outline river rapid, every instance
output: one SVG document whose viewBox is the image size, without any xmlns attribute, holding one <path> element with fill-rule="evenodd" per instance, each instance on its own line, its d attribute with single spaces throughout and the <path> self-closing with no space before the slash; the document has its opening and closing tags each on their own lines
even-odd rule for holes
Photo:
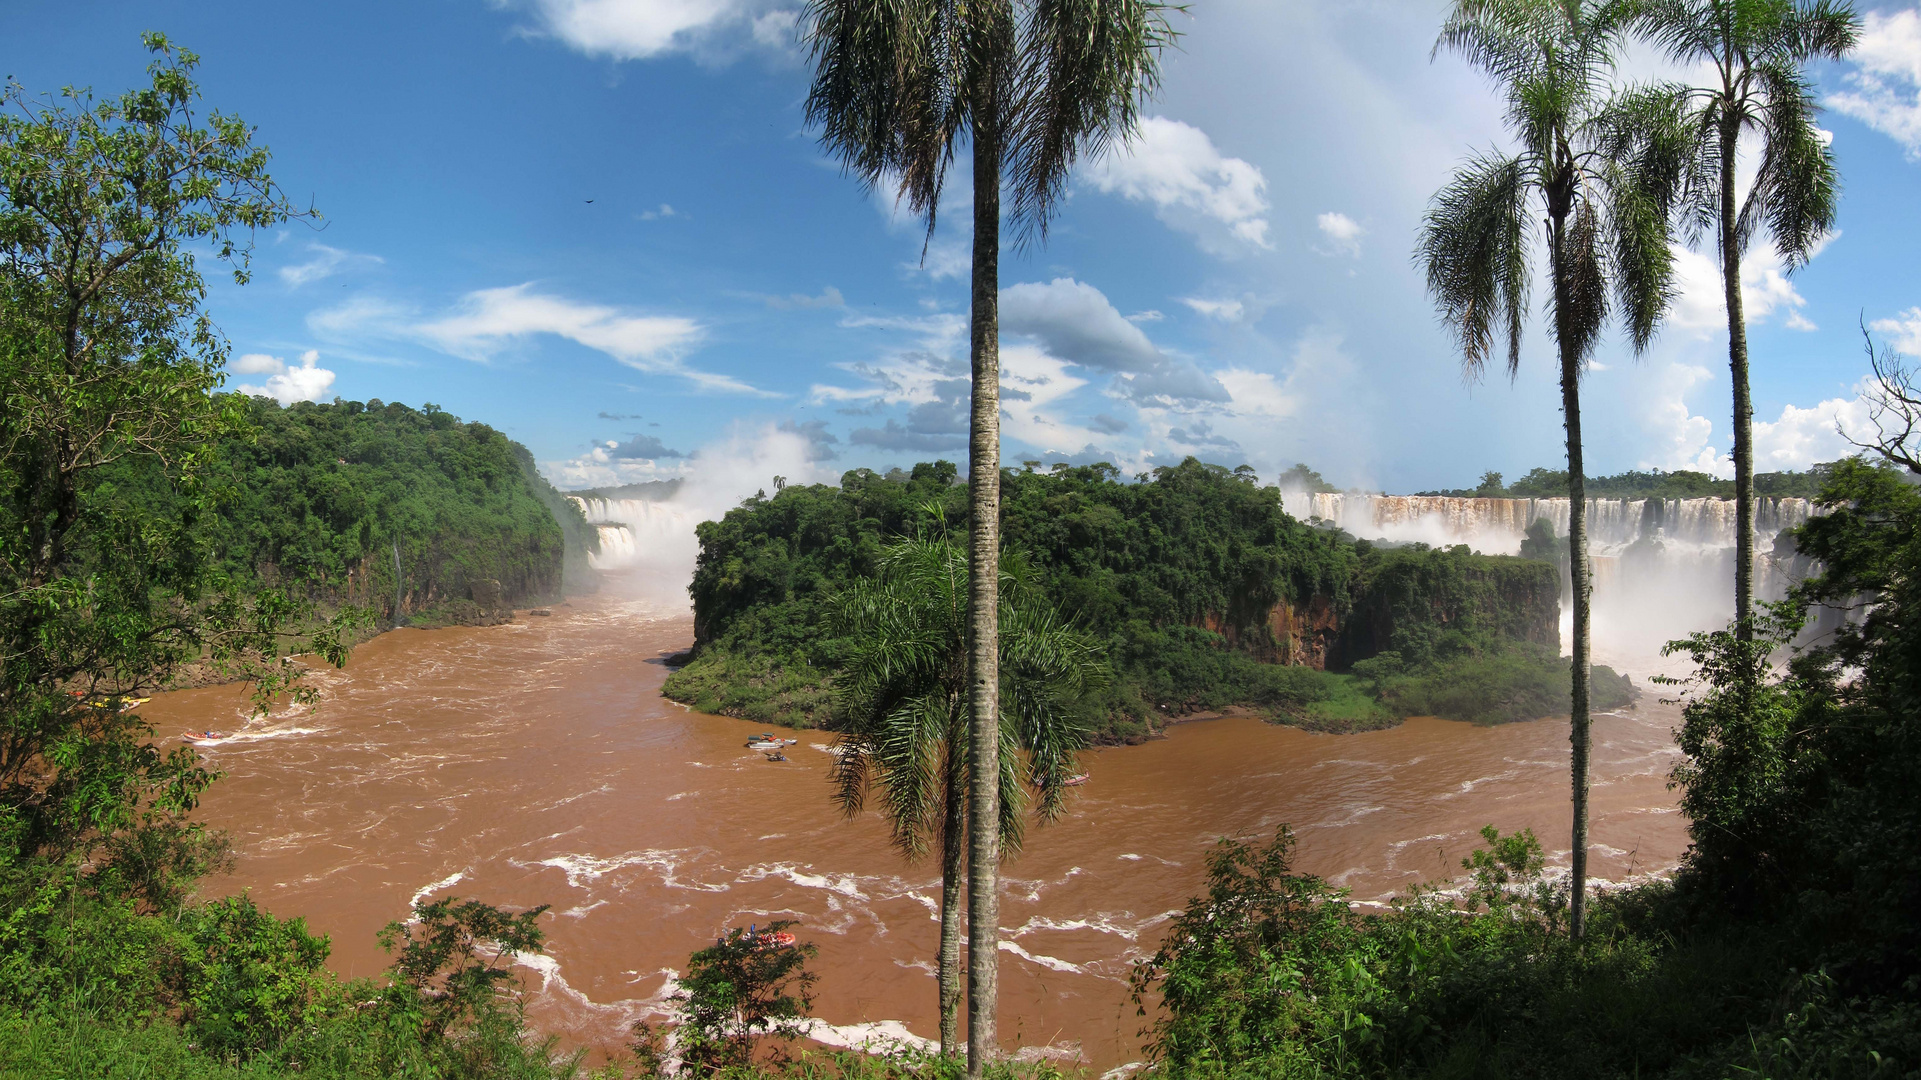
<svg viewBox="0 0 1921 1080">
<path fill-rule="evenodd" d="M 830 734 L 802 732 L 783 765 L 743 746 L 764 725 L 688 712 L 659 696 L 667 657 L 691 643 L 691 620 L 682 606 L 590 597 L 500 627 L 393 631 L 356 648 L 347 669 L 315 672 L 321 703 L 250 720 L 241 691 L 225 686 L 160 695 L 144 711 L 166 740 L 206 727 L 228 733 L 201 750 L 225 776 L 206 797 L 200 819 L 231 832 L 239 858 L 234 874 L 206 883 L 208 896 L 245 891 L 280 916 L 299 915 L 334 942 L 331 964 L 343 976 L 376 975 L 387 963 L 373 936 L 420 898 L 456 894 L 514 908 L 548 903 L 546 955 L 524 959 L 533 1025 L 581 1046 L 619 1048 L 630 1020 L 657 1013 L 688 957 L 727 927 L 790 917 L 820 950 L 816 1038 L 831 1043 L 936 1035 L 937 866 L 902 862 L 875 816 L 846 820 L 829 803 Z M 1025 852 L 1004 869 L 1000 1032 L 1007 1052 L 1082 1062 L 1101 1071 L 1139 1059 L 1142 1023 L 1126 990 L 1130 963 L 1154 950 L 1169 918 L 1201 887 L 1205 849 L 1220 835 L 1266 835 L 1285 822 L 1299 835 L 1298 868 L 1324 875 L 1367 902 L 1455 872 L 1483 824 L 1536 830 L 1558 864 L 1566 864 L 1568 724 L 1551 720 L 1486 728 L 1428 718 L 1361 735 L 1320 735 L 1240 717 L 1175 724 L 1163 740 L 1086 752 L 1090 782 L 1076 790 L 1063 821 L 1030 831 Z M 1666 786 L 1678 716 L 1648 692 L 1636 709 L 1595 717 L 1592 874 L 1614 882 L 1671 868 L 1686 845 L 1685 825 Z"/>
</svg>

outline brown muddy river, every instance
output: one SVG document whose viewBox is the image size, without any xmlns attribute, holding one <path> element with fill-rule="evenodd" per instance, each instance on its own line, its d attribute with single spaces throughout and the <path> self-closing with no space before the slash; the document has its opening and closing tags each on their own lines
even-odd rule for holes
<svg viewBox="0 0 1921 1080">
<path fill-rule="evenodd" d="M 852 1045 L 877 1036 L 935 1036 L 936 867 L 903 863 L 876 819 L 844 820 L 829 803 L 830 735 L 802 732 L 783 765 L 743 746 L 764 725 L 691 713 L 659 697 L 664 657 L 691 641 L 691 618 L 653 604 L 594 597 L 501 627 L 392 632 L 358 648 L 345 671 L 321 671 L 319 707 L 251 720 L 233 687 L 165 694 L 146 708 L 163 736 L 209 727 L 231 734 L 203 751 L 226 775 L 203 804 L 202 819 L 232 831 L 240 858 L 234 876 L 209 883 L 210 894 L 248 890 L 264 905 L 333 938 L 333 966 L 344 975 L 374 975 L 386 965 L 373 935 L 419 897 L 454 894 L 509 906 L 549 904 L 547 953 L 528 962 L 534 1024 L 579 1045 L 619 1047 L 627 1022 L 655 1011 L 687 957 L 728 926 L 793 917 L 818 948 L 820 1039 Z M 1090 778 L 1059 823 L 1030 831 L 1026 852 L 1004 870 L 1001 1030 L 1007 1052 L 1079 1060 L 1100 1070 L 1139 1059 L 1141 1023 L 1125 989 L 1130 962 L 1152 950 L 1167 919 L 1199 888 L 1204 850 L 1221 834 L 1265 834 L 1289 822 L 1300 836 L 1299 863 L 1370 900 L 1448 873 L 1475 844 L 1480 825 L 1536 829 L 1552 853 L 1567 832 L 1567 724 L 1555 720 L 1487 728 L 1430 719 L 1364 735 L 1318 735 L 1241 718 L 1177 724 L 1163 741 L 1086 753 Z M 1676 714 L 1647 694 L 1637 710 L 1595 718 L 1593 873 L 1614 880 L 1671 867 L 1685 845 L 1685 826 L 1666 787 Z"/>
</svg>

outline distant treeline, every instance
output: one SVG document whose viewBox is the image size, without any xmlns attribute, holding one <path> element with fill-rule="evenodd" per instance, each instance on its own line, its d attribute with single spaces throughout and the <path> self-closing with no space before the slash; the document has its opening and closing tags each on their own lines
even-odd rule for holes
<svg viewBox="0 0 1921 1080">
<path fill-rule="evenodd" d="M 1433 700 L 1413 684 L 1470 658 L 1508 658 L 1476 668 L 1490 677 L 1550 685 L 1536 669 L 1566 670 L 1558 655 L 1558 574 L 1551 563 L 1414 545 L 1388 550 L 1295 520 L 1282 511 L 1279 488 L 1259 486 L 1248 468 L 1233 470 L 1191 459 L 1128 484 L 1110 464 L 1008 472 L 1003 481 L 1003 530 L 1010 557 L 1024 564 L 1059 611 L 1105 643 L 1117 677 L 1097 699 L 1085 702 L 1087 724 L 1111 738 L 1144 734 L 1166 716 L 1243 704 L 1321 727 L 1370 726 L 1408 714 L 1396 704 Z M 872 573 L 885 543 L 926 527 L 964 528 L 966 495 L 952 463 L 941 461 L 883 475 L 863 468 L 845 473 L 840 485 L 788 486 L 699 526 L 700 553 L 692 586 L 697 641 L 692 662 L 668 680 L 667 694 L 704 710 L 797 725 L 832 726 L 831 680 L 849 645 L 831 632 L 831 599 L 848 583 Z M 1463 719 L 1517 719 L 1555 712 L 1554 701 L 1494 691 L 1478 699 L 1511 703 Z M 1383 654 L 1393 654 L 1363 680 L 1324 675 Z M 1612 683 L 1616 703 L 1626 703 L 1626 685 Z"/>
<path fill-rule="evenodd" d="M 484 423 L 468 423 L 430 403 L 417 410 L 398 403 L 339 401 L 330 404 L 298 403 L 284 408 L 267 398 L 225 395 L 230 407 L 244 410 L 252 437 L 222 440 L 203 482 L 215 491 L 220 512 L 197 523 L 221 568 L 244 579 L 293 585 L 323 602 L 350 602 L 371 608 L 381 626 L 400 616 L 459 622 L 486 616 L 475 605 L 476 595 L 494 607 L 555 599 L 567 584 L 591 587 L 584 557 L 595 541 L 578 508 L 539 476 L 527 449 Z M 127 465 L 104 471 L 94 497 L 127 499 L 165 516 L 177 497 L 151 460 L 131 458 Z"/>
<path fill-rule="evenodd" d="M 1610 476 L 1587 477 L 1586 494 L 1591 498 L 1734 498 L 1735 486 L 1732 480 L 1722 480 L 1702 472 L 1687 470 L 1665 471 L 1657 469 L 1644 471 L 1628 471 Z M 1537 467 L 1509 485 L 1501 472 L 1485 472 L 1478 487 L 1417 492 L 1425 496 L 1500 498 L 1565 498 L 1567 494 L 1567 471 Z M 1832 464 L 1818 464 L 1804 472 L 1771 472 L 1755 474 L 1754 486 L 1757 496 L 1815 498 L 1833 469 Z"/>
</svg>

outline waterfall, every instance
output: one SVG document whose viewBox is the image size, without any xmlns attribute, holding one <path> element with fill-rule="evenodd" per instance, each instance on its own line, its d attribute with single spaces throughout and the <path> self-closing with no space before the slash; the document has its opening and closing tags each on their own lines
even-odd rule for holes
<svg viewBox="0 0 1921 1080">
<path fill-rule="evenodd" d="M 570 496 L 582 509 L 588 523 L 596 527 L 600 551 L 589 556 L 590 566 L 599 571 L 625 571 L 680 558 L 693 541 L 698 515 L 689 508 L 676 503 L 641 499 L 611 499 Z"/>
<path fill-rule="evenodd" d="M 1585 503 L 1593 574 L 1595 644 L 1618 657 L 1649 658 L 1666 641 L 1722 625 L 1732 614 L 1735 527 L 1734 502 L 1728 499 L 1589 498 Z M 1464 544 L 1483 554 L 1517 554 L 1529 524 L 1545 518 L 1563 543 L 1568 530 L 1571 502 L 1566 498 L 1480 498 L 1291 492 L 1283 493 L 1283 508 L 1297 519 L 1322 521 L 1361 539 L 1423 543 L 1436 547 Z M 1782 531 L 1805 522 L 1812 512 L 1808 499 L 1761 497 L 1756 499 L 1756 587 L 1762 598 L 1779 598 L 1791 582 L 1789 561 L 1771 556 Z M 1567 617 L 1569 593 L 1564 573 L 1563 613 Z"/>
</svg>

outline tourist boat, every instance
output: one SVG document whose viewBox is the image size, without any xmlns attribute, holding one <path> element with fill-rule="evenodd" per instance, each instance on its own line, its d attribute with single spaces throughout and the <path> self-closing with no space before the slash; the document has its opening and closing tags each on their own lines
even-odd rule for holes
<svg viewBox="0 0 1921 1080">
<path fill-rule="evenodd" d="M 751 749 L 762 751 L 783 749 L 787 743 L 780 740 L 766 740 L 755 738 L 747 742 L 746 746 Z"/>
<path fill-rule="evenodd" d="M 751 931 L 745 937 L 747 941 L 759 947 L 766 948 L 782 948 L 795 946 L 797 939 L 794 934 L 784 931 Z"/>
<path fill-rule="evenodd" d="M 190 741 L 198 742 L 205 741 L 216 741 L 224 737 L 223 733 L 209 730 L 189 731 L 183 733 L 183 737 Z"/>
<path fill-rule="evenodd" d="M 782 751 L 777 750 L 772 753 L 765 756 L 771 762 L 786 762 L 789 760 Z"/>
<path fill-rule="evenodd" d="M 1090 778 L 1090 774 L 1086 773 L 1081 773 L 1070 777 L 1064 781 L 1064 786 L 1074 787 L 1085 784 Z"/>
</svg>

